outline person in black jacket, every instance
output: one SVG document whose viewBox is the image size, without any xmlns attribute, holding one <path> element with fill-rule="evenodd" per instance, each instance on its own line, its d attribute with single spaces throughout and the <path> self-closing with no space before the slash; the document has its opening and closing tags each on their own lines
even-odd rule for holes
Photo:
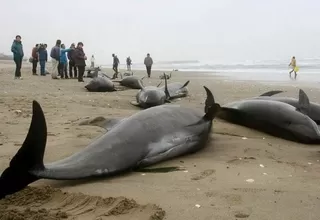
<svg viewBox="0 0 320 220">
<path fill-rule="evenodd" d="M 118 58 L 115 54 L 112 54 L 113 60 L 113 69 L 115 73 L 114 72 L 113 79 L 118 78 L 118 66 L 120 62 Z"/>
<path fill-rule="evenodd" d="M 83 43 L 81 42 L 80 41 L 77 45 L 76 49 L 74 51 L 73 57 L 72 57 L 75 63 L 75 65 L 78 69 L 78 82 L 84 82 L 83 77 L 85 70 L 86 62 L 84 61 L 88 59 L 87 58 L 83 50 Z"/>
<path fill-rule="evenodd" d="M 74 60 L 73 58 L 74 50 L 72 50 L 68 52 L 69 66 L 69 72 L 70 78 L 77 78 L 78 74 L 77 73 L 77 66 L 76 68 Z M 71 48 L 75 49 L 75 45 L 73 42 L 70 47 Z M 74 77 L 73 74 L 73 70 L 74 72 Z"/>
</svg>

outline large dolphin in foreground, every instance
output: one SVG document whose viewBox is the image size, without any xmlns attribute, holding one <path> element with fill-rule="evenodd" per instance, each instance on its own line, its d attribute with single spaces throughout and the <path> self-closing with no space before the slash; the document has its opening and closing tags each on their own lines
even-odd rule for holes
<svg viewBox="0 0 320 220">
<path fill-rule="evenodd" d="M 227 121 L 254 129 L 285 139 L 308 144 L 320 144 L 320 133 L 317 125 L 307 114 L 310 109 L 310 105 L 309 100 L 304 91 L 300 89 L 299 94 L 299 99 L 297 107 L 278 101 L 258 99 L 247 99 L 230 103 L 223 106 L 217 116 L 218 117 Z"/>
<path fill-rule="evenodd" d="M 153 86 L 148 86 L 144 87 L 142 84 L 142 81 L 138 81 L 141 85 L 141 89 L 136 95 L 136 101 L 132 101 L 130 102 L 132 105 L 140 107 L 145 109 L 148 108 L 161 105 L 167 102 L 169 102 L 170 97 L 169 92 L 167 86 L 167 80 L 165 77 L 165 87 L 164 89 Z"/>
<path fill-rule="evenodd" d="M 31 124 L 26 138 L 22 146 L 10 162 L 9 167 L 4 170 L 0 178 L 0 198 L 21 190 L 29 184 L 39 179 L 71 180 L 102 176 L 108 176 L 137 168 L 144 167 L 186 154 L 196 152 L 205 147 L 211 131 L 212 125 L 212 121 L 220 107 L 214 100 L 212 93 L 208 88 L 204 87 L 207 93 L 207 98 L 205 104 L 204 113 L 196 109 L 192 109 L 174 105 L 164 105 L 151 108 L 138 112 L 114 125 L 109 131 L 80 151 L 66 158 L 52 163 L 44 164 L 43 161 L 47 138 L 47 129 L 45 117 L 41 107 L 38 102 L 33 101 L 33 112 Z"/>
<path fill-rule="evenodd" d="M 264 93 L 258 97 L 248 98 L 250 99 L 269 100 L 277 101 L 286 103 L 291 105 L 297 108 L 299 107 L 299 99 L 294 98 L 290 97 L 284 97 L 274 96 L 272 95 L 278 94 L 284 92 L 280 90 L 274 90 Z M 310 107 L 307 113 L 306 114 L 319 125 L 320 125 L 320 106 L 318 103 L 310 102 Z"/>
</svg>

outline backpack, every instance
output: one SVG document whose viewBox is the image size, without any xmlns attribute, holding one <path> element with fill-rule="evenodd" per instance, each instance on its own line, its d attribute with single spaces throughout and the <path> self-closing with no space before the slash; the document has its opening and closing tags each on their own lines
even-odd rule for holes
<svg viewBox="0 0 320 220">
<path fill-rule="evenodd" d="M 54 59 L 59 60 L 60 58 L 60 50 L 58 50 L 58 49 L 56 46 L 51 49 L 50 57 Z"/>
</svg>

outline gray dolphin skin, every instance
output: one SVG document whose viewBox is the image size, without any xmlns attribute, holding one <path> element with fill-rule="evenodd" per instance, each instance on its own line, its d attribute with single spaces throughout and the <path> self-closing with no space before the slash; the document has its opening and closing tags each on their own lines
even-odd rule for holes
<svg viewBox="0 0 320 220">
<path fill-rule="evenodd" d="M 279 90 L 273 90 L 275 91 L 270 91 L 263 94 L 257 97 L 249 98 L 250 99 L 269 100 L 277 101 L 286 103 L 291 105 L 297 108 L 299 107 L 299 99 L 290 97 L 284 97 L 274 96 L 272 95 L 278 94 L 284 92 Z M 319 125 L 320 125 L 320 106 L 318 103 L 310 102 L 310 108 L 308 112 L 307 111 L 307 115 Z"/>
<path fill-rule="evenodd" d="M 207 93 L 207 98 L 205 104 L 204 113 L 197 109 L 192 109 L 174 105 L 163 105 L 147 109 L 136 113 L 114 125 L 109 131 L 80 151 L 64 159 L 52 163 L 44 164 L 43 160 L 47 138 L 47 129 L 45 117 L 39 102 L 33 101 L 33 112 L 31 124 L 26 138 L 22 146 L 10 162 L 9 167 L 2 172 L 0 179 L 0 198 L 21 190 L 29 184 L 40 179 L 68 180 L 83 179 L 93 177 L 109 176 L 139 168 L 148 166 L 183 155 L 197 152 L 205 147 L 210 136 L 212 125 L 212 121 L 220 107 L 214 100 L 212 93 L 208 88 L 204 87 Z"/>
<path fill-rule="evenodd" d="M 133 89 L 142 89 L 142 85 L 141 81 L 142 79 L 137 78 L 139 77 L 133 76 L 127 76 L 120 80 L 113 80 L 113 82 L 119 82 L 120 85 Z"/>
<path fill-rule="evenodd" d="M 140 107 L 144 109 L 164 104 L 164 103 L 169 102 L 170 96 L 167 87 L 167 80 L 165 77 L 165 89 L 153 86 L 148 86 L 144 87 L 142 84 L 142 80 L 138 82 L 141 83 L 141 90 L 137 93 L 136 97 L 136 101 L 132 101 L 130 102 L 132 105 Z"/>
<path fill-rule="evenodd" d="M 183 84 L 179 82 L 177 82 L 169 83 L 167 86 L 171 100 L 172 99 L 178 98 L 185 97 L 188 95 L 188 90 L 187 85 L 188 85 L 190 81 L 188 80 L 187 82 Z M 164 86 L 160 88 L 164 90 L 165 90 L 165 86 Z"/>
<path fill-rule="evenodd" d="M 109 92 L 116 91 L 114 84 L 110 79 L 103 77 L 96 77 L 92 79 L 85 87 L 89 92 Z"/>
<path fill-rule="evenodd" d="M 221 111 L 218 113 L 217 117 L 232 123 L 237 124 L 251 128 L 285 139 L 307 144 L 320 144 L 320 133 L 317 125 L 307 114 L 310 109 L 310 105 L 309 100 L 304 91 L 300 89 L 299 94 L 299 103 L 297 108 L 286 103 L 271 100 L 247 99 L 230 103 L 221 107 Z"/>
</svg>

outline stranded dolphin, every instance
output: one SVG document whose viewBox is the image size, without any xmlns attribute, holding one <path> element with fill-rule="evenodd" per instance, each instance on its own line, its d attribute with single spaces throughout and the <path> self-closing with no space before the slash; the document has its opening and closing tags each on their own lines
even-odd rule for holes
<svg viewBox="0 0 320 220">
<path fill-rule="evenodd" d="M 138 77 L 134 76 L 128 76 L 120 80 L 113 80 L 113 82 L 119 82 L 120 85 L 133 89 L 142 89 L 142 85 L 141 80 L 144 78 L 140 79 Z"/>
<path fill-rule="evenodd" d="M 188 85 L 190 81 L 188 80 L 187 82 L 183 84 L 179 82 L 174 82 L 167 85 L 168 90 L 170 97 L 170 99 L 179 98 L 184 97 L 188 95 L 188 90 L 187 85 Z M 164 90 L 165 90 L 165 86 L 164 86 L 160 88 Z"/>
<path fill-rule="evenodd" d="M 285 139 L 308 144 L 320 144 L 320 133 L 317 125 L 307 114 L 310 110 L 310 105 L 309 100 L 304 91 L 300 89 L 299 94 L 299 101 L 297 107 L 295 107 L 286 103 L 272 100 L 248 99 L 243 100 L 230 103 L 223 106 L 217 117 L 233 123 L 241 125 L 261 131 Z"/>
<path fill-rule="evenodd" d="M 133 105 L 138 106 L 145 109 L 148 108 L 164 104 L 165 102 L 169 102 L 170 96 L 167 87 L 167 80 L 165 77 L 165 89 L 162 89 L 154 86 L 150 86 L 144 87 L 141 83 L 143 82 L 141 81 L 138 82 L 141 84 L 141 90 L 137 93 L 136 97 L 136 101 L 129 102 Z"/>
<path fill-rule="evenodd" d="M 109 92 L 116 91 L 114 84 L 110 79 L 103 77 L 96 77 L 92 79 L 85 87 L 89 92 Z"/>
<path fill-rule="evenodd" d="M 250 99 L 269 100 L 277 101 L 286 103 L 291 105 L 297 108 L 298 106 L 299 108 L 299 99 L 288 97 L 280 97 L 274 96 L 272 95 L 278 94 L 284 92 L 280 90 L 273 90 L 275 91 L 271 91 L 264 93 L 261 95 L 257 97 L 249 98 Z M 310 102 L 310 107 L 308 113 L 307 111 L 307 115 L 319 125 L 320 123 L 320 105 L 316 103 L 312 102 Z"/>
<path fill-rule="evenodd" d="M 38 102 L 33 101 L 33 112 L 31 124 L 26 138 L 22 146 L 10 162 L 9 167 L 4 170 L 0 177 L 0 199 L 8 195 L 21 190 L 29 184 L 40 179 L 71 180 L 113 175 L 136 168 L 140 168 L 148 166 L 186 154 L 193 153 L 198 151 L 206 146 L 212 126 L 212 121 L 220 107 L 214 100 L 212 93 L 208 88 L 204 87 L 207 93 L 207 97 L 204 110 L 205 114 L 197 109 L 192 109 L 174 105 L 159 106 L 138 112 L 114 125 L 109 131 L 80 151 L 68 157 L 52 163 L 44 164 L 43 161 L 47 138 L 47 129 L 45 117 L 41 107 Z"/>
</svg>

